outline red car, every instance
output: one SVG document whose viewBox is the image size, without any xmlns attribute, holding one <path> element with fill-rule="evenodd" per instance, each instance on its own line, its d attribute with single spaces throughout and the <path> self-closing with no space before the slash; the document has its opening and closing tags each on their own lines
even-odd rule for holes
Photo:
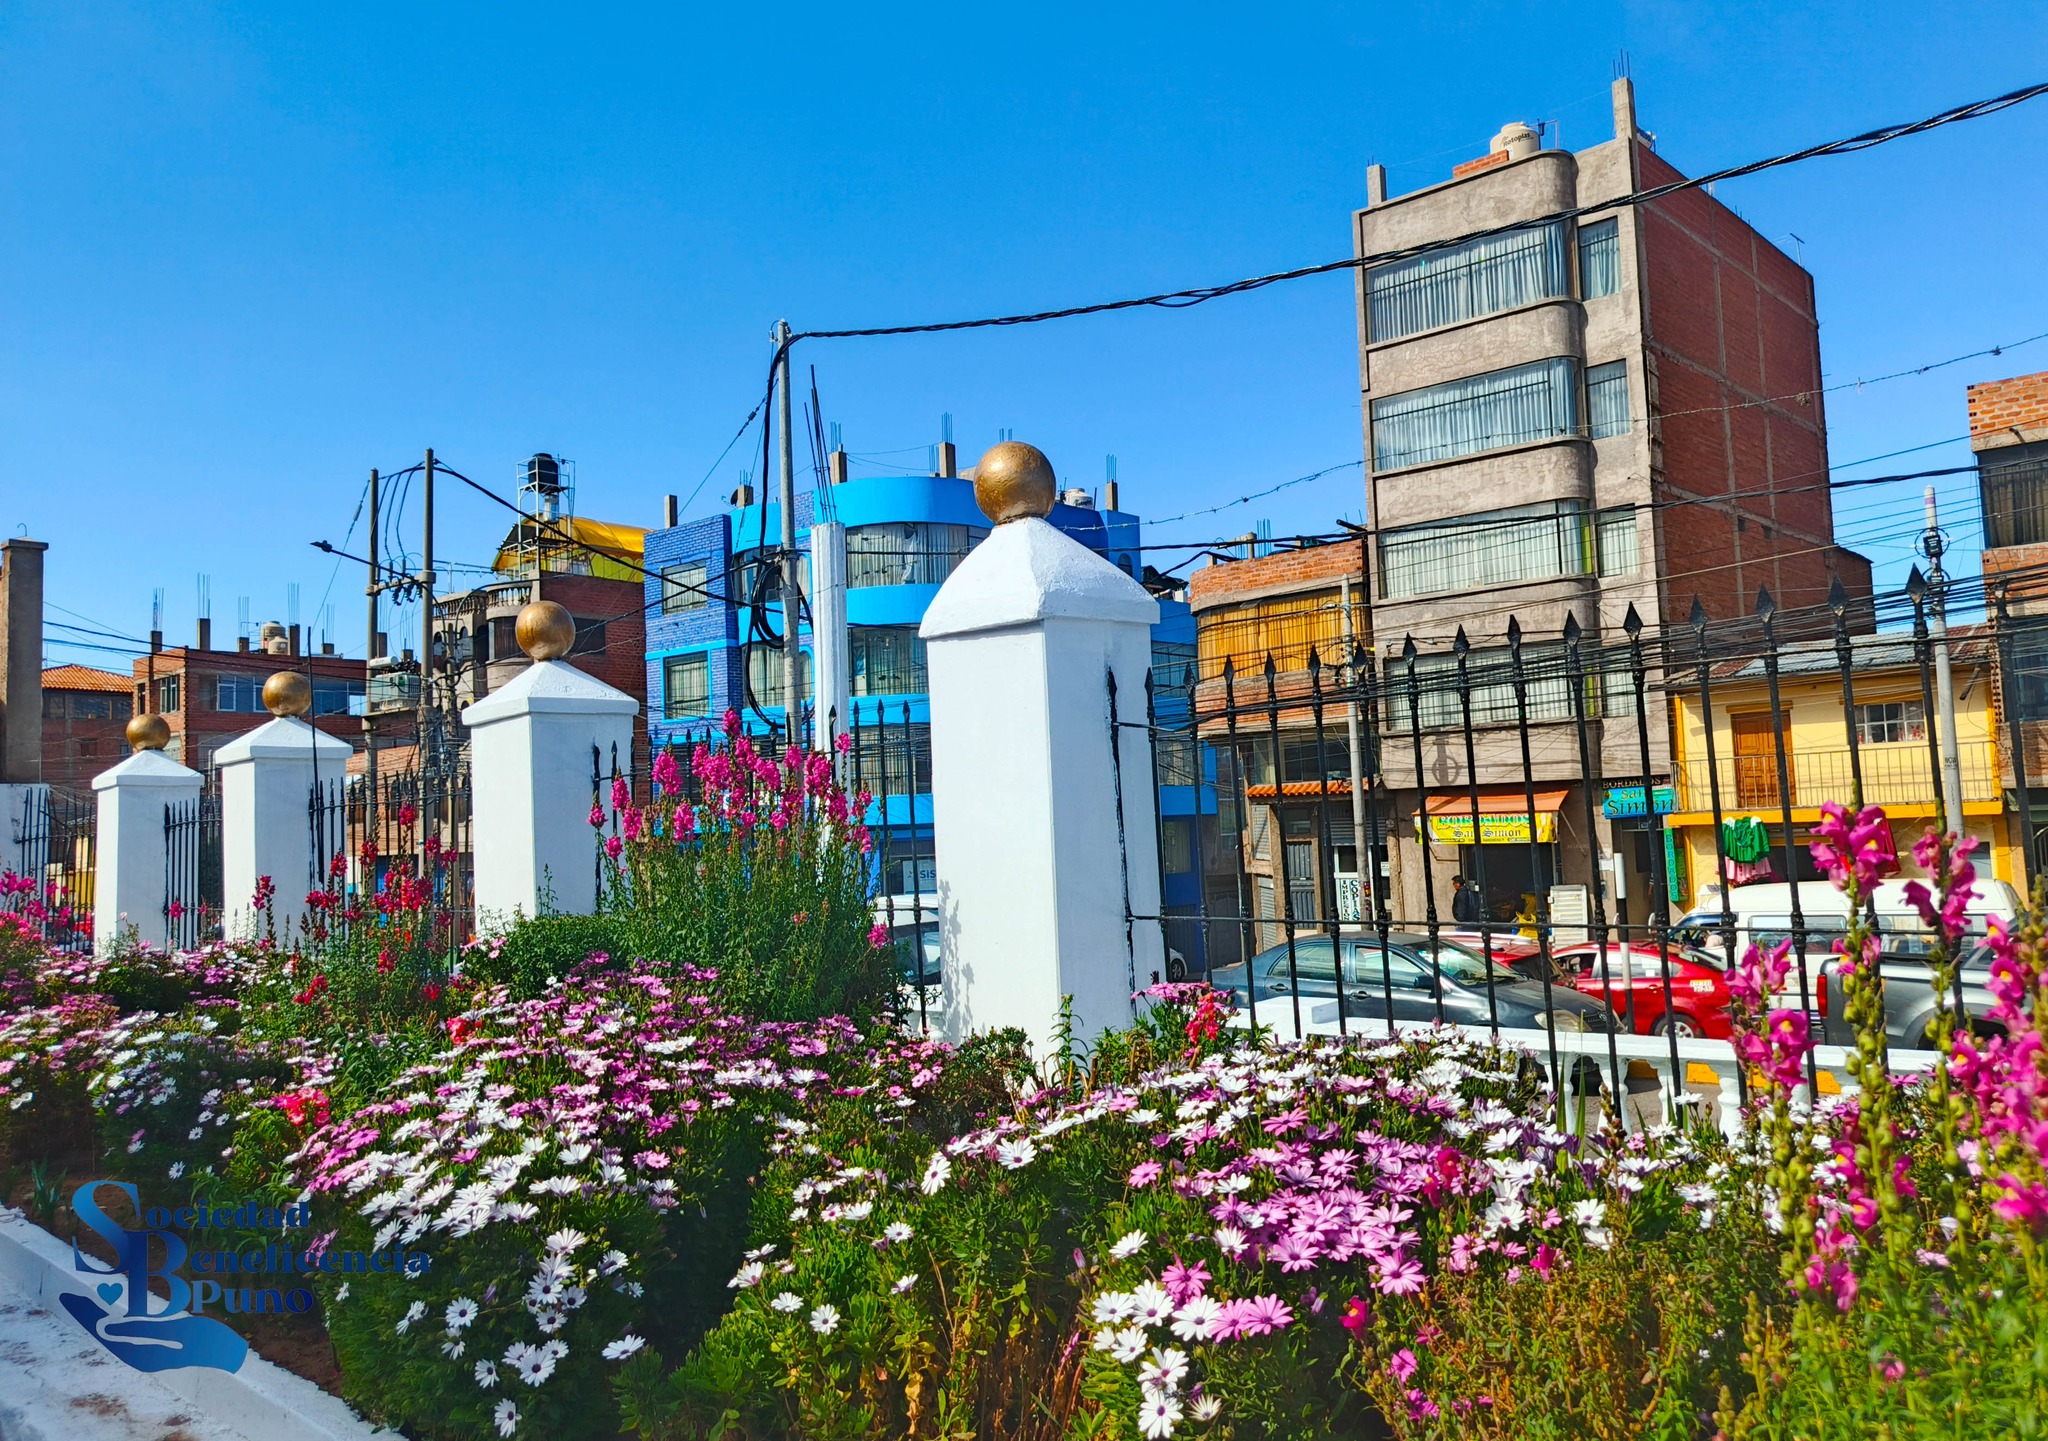
<svg viewBox="0 0 2048 1441">
<path fill-rule="evenodd" d="M 1604 966 L 1597 946 L 1585 944 L 1560 948 L 1552 956 L 1577 991 L 1607 1000 L 1612 1010 L 1623 1018 L 1625 1030 L 1639 1035 L 1661 1035 L 1674 1028 L 1680 1038 L 1730 1039 L 1733 1031 L 1727 980 L 1709 954 L 1677 945 L 1670 946 L 1672 1015 L 1666 1016 L 1660 952 L 1653 943 L 1609 943 Z"/>
</svg>

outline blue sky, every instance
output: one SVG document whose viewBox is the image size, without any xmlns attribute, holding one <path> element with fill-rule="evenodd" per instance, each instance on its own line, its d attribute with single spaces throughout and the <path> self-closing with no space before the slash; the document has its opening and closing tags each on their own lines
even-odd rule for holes
<svg viewBox="0 0 2048 1441">
<path fill-rule="evenodd" d="M 2048 12 L 2030 3 L 1973 6 L 1966 26 L 1929 5 L 1448 7 L 686 7 L 73 5 L 17 0 L 0 20 L 0 409 L 9 455 L 0 526 L 50 541 L 51 618 L 140 635 L 159 586 L 172 640 L 191 635 L 197 574 L 210 574 L 217 633 L 232 633 L 239 595 L 258 619 L 283 618 L 292 582 L 309 624 L 327 596 L 342 647 L 360 653 L 362 574 L 308 548 L 348 532 L 369 468 L 410 465 L 427 444 L 474 478 L 509 492 L 518 460 L 539 448 L 574 458 L 582 513 L 654 525 L 665 491 L 691 495 L 758 396 L 773 321 L 820 328 L 956 318 L 1212 282 L 1342 255 L 1369 161 L 1387 163 L 1396 191 L 1432 183 L 1509 119 L 1554 120 L 1572 149 L 1608 136 L 1607 84 L 1623 51 L 1663 154 L 1694 174 L 2044 79 Z M 1360 456 L 1351 280 L 1341 274 L 1179 313 L 1145 313 L 965 336 L 809 344 L 797 356 L 864 465 L 920 467 L 947 411 L 968 460 L 1006 427 L 1044 447 L 1067 478 L 1092 486 L 1115 453 L 1127 506 L 1155 517 L 1198 509 Z M 2048 207 L 2033 166 L 2047 100 L 1991 120 L 1722 187 L 1720 195 L 1816 273 L 1830 384 L 1906 369 L 2048 331 L 2040 248 Z M 1925 446 L 1844 474 L 1965 462 L 1964 384 L 2048 367 L 2048 342 L 1829 397 L 1835 463 Z M 1363 505 L 1354 468 L 1248 506 L 1159 528 L 1162 540 L 1324 528 Z M 1843 496 L 1839 528 L 1899 581 L 1917 522 L 1917 485 Z M 440 550 L 457 561 L 488 562 L 504 513 L 444 490 Z M 1975 549 L 1970 486 L 1946 484 L 1955 542 Z M 751 465 L 744 442 L 695 498 L 700 514 Z M 50 657 L 125 666 L 123 655 L 51 646 Z"/>
</svg>

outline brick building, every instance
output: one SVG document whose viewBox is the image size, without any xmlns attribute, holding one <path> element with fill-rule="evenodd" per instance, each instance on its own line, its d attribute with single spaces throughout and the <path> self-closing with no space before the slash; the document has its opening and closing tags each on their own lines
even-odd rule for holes
<svg viewBox="0 0 2048 1441">
<path fill-rule="evenodd" d="M 1406 741 L 1386 747 L 1408 854 L 1413 859 L 1418 815 L 1429 813 L 1440 911 L 1451 872 L 1485 867 L 1496 910 L 1558 881 L 1592 882 L 1594 855 L 1618 852 L 1636 873 L 1628 890 L 1646 895 L 1649 852 L 1641 818 L 1614 816 L 1588 837 L 1578 785 L 1615 786 L 1644 781 L 1634 723 L 1596 727 L 1596 776 L 1581 776 L 1559 637 L 1569 616 L 1586 631 L 1590 662 L 1614 666 L 1590 701 L 1596 718 L 1634 715 L 1619 624 L 1632 604 L 1650 631 L 1683 623 L 1696 595 L 1713 618 L 1747 617 L 1762 585 L 1787 609 L 1821 604 L 1837 577 L 1855 597 L 1870 593 L 1868 561 L 1833 544 L 1816 311 L 1811 276 L 1726 207 L 1699 190 L 1600 212 L 1600 204 L 1679 177 L 1636 121 L 1631 83 L 1614 83 L 1615 138 L 1576 153 L 1546 148 L 1527 125 L 1506 126 L 1487 155 L 1418 193 L 1388 197 L 1383 169 L 1369 171 L 1368 204 L 1354 216 L 1357 255 L 1439 247 L 1361 271 L 1358 298 L 1374 580 L 1373 622 L 1390 688 L 1406 681 L 1398 657 L 1408 636 L 1416 638 L 1427 777 L 1417 778 Z M 1548 680 L 1530 689 L 1535 779 L 1550 799 L 1549 842 L 1471 846 L 1437 810 L 1463 797 L 1467 781 L 1450 643 L 1460 629 L 1468 636 L 1481 808 L 1520 815 L 1522 774 L 1504 640 L 1510 614 L 1521 620 L 1530 667 Z M 1652 688 L 1651 772 L 1669 778 L 1672 744 L 1665 696 Z M 1420 866 L 1397 862 L 1397 914 L 1422 914 Z M 1527 227 L 1456 244 L 1458 237 L 1525 220 Z M 1406 729 L 1405 707 L 1389 707 L 1390 728 Z M 1542 217 L 1591 206 L 1572 223 Z"/>
<path fill-rule="evenodd" d="M 246 646 L 230 652 L 199 647 L 169 647 L 134 661 L 130 686 L 135 707 L 162 715 L 172 732 L 165 754 L 198 771 L 210 772 L 218 749 L 234 737 L 266 723 L 270 718 L 260 696 L 265 679 L 285 668 L 310 676 L 313 708 L 308 718 L 317 728 L 360 749 L 363 726 L 355 714 L 365 694 L 365 662 L 340 656 L 293 654 L 282 640 L 276 652 Z"/>
<path fill-rule="evenodd" d="M 1348 698 L 1354 649 L 1371 646 L 1363 545 L 1338 543 L 1281 550 L 1265 556 L 1213 564 L 1190 574 L 1187 598 L 1196 618 L 1198 683 L 1195 707 L 1204 741 L 1221 747 L 1216 764 L 1223 841 L 1210 857 L 1209 910 L 1214 915 L 1248 914 L 1261 921 L 1254 943 L 1263 949 L 1284 937 L 1279 921 L 1335 914 L 1352 923 L 1370 913 L 1358 807 L 1353 802 Z M 1230 771 L 1241 757 L 1244 828 L 1224 812 L 1235 795 Z M 1223 849 L 1234 840 L 1241 848 L 1247 910 L 1236 907 L 1238 860 Z M 1318 735 L 1310 653 L 1318 659 L 1324 706 Z M 1234 757 L 1228 743 L 1232 707 L 1241 744 Z M 1269 658 L 1274 666 L 1270 698 L 1265 670 Z"/>
<path fill-rule="evenodd" d="M 1989 600 L 2005 594 L 2013 627 L 2009 643 L 2012 666 L 1997 688 L 2001 739 L 2009 738 L 2016 724 L 2027 756 L 2026 771 L 2036 835 L 2031 841 L 2029 876 L 2045 850 L 2040 833 L 2048 828 L 2048 702 L 2048 371 L 1969 386 L 1966 397 L 1971 446 L 1977 463 L 1984 538 L 1982 570 Z M 2008 786 L 2016 785 L 2009 742 L 2003 749 L 2003 779 Z"/>
<path fill-rule="evenodd" d="M 71 663 L 42 671 L 42 780 L 73 801 L 90 799 L 92 778 L 120 761 L 127 752 L 124 731 L 133 713 L 134 687 L 130 679 L 119 674 Z"/>
</svg>

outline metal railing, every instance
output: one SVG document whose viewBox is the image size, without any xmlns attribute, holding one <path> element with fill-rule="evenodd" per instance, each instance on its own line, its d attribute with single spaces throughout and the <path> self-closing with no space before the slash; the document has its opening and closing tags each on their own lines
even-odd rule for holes
<svg viewBox="0 0 2048 1441">
<path fill-rule="evenodd" d="M 1143 728 L 1154 743 L 1199 745 L 1201 773 L 1219 784 L 1220 867 L 1234 879 L 1234 904 L 1215 905 L 1206 884 L 1196 916 L 1126 907 L 1128 926 L 1156 925 L 1169 948 L 1202 935 L 1201 953 L 1249 956 L 1218 977 L 1239 994 L 1245 1022 L 1291 1034 L 1384 1035 L 1415 1025 L 1469 1024 L 1524 1045 L 1544 1063 L 1562 1111 L 1567 1088 L 1625 1095 L 1622 1061 L 1656 1056 L 1671 1106 L 1684 1106 L 1704 1054 L 1742 1097 L 1748 1081 L 1725 1040 L 1679 1040 L 1699 989 L 1738 952 L 1732 877 L 1757 873 L 1726 853 L 1727 816 L 1762 811 L 1778 876 L 1807 875 L 1794 806 L 1927 803 L 1943 791 L 1927 587 L 1916 572 L 1906 591 L 1926 725 L 1922 742 L 1862 743 L 1849 599 L 1838 582 L 1824 608 L 1782 614 L 1766 590 L 1751 616 L 1713 624 L 1696 600 L 1688 623 L 1651 635 L 1632 606 L 1618 631 L 1595 640 L 1570 616 L 1559 635 L 1535 638 L 1509 617 L 1504 648 L 1476 652 L 1463 632 L 1427 652 L 1412 636 L 1379 651 L 1311 652 L 1293 675 L 1272 655 L 1247 674 L 1233 662 L 1163 709 L 1148 682 L 1142 718 L 1105 677 L 1113 759 L 1124 728 Z M 1649 892 L 1633 918 L 1603 883 L 1553 889 L 1565 836 L 1590 851 L 1576 873 L 1604 877 L 1604 791 L 1674 790 L 1679 808 L 1711 814 L 1712 860 L 1701 889 L 1719 902 L 1704 924 L 1720 958 L 1673 937 L 1674 874 L 1685 849 L 1667 844 L 1664 801 L 1628 816 L 1647 844 Z M 1780 670 L 1784 640 L 1830 630 L 1841 691 L 1841 747 L 1790 744 Z M 1736 657 L 1761 662 L 1770 720 L 1768 751 L 1752 756 L 1716 734 L 1715 677 Z M 1823 1016 L 1833 932 L 1804 913 L 1797 885 L 1774 903 L 1792 940 L 1791 992 L 1810 1016 Z M 1461 865 L 1487 896 L 1491 868 L 1530 888 L 1513 921 L 1460 902 L 1445 915 L 1436 841 L 1452 842 L 1470 836 Z M 1670 697 L 1694 696 L 1706 730 L 1703 754 L 1682 767 L 1656 761 L 1651 736 L 1663 732 Z M 1355 758 L 1357 782 L 1319 762 L 1306 782 L 1251 788 L 1255 751 L 1278 757 L 1290 746 Z M 1997 746 L 1980 740 L 1960 747 L 1966 800 L 2000 797 Z M 2040 869 L 2032 795 L 2024 773 L 2013 786 L 2026 874 Z M 1995 589 L 1993 632 L 2004 686 L 2012 686 L 2014 629 L 2002 589 Z M 1409 872 L 1405 899 L 1395 897 L 1390 865 L 1397 847 Z M 1590 948 L 1566 971 L 1556 952 L 1581 941 Z M 1123 847 L 1125 896 L 1139 840 Z M 1810 675 L 1813 643 L 1801 641 L 1799 674 Z M 1212 874 L 1197 828 L 1197 874 Z M 1604 707 L 1588 677 L 1605 672 Z M 1817 1062 L 1808 1059 L 1807 1087 L 1819 1088 Z M 1481 731 L 1494 775 L 1479 767 Z"/>
</svg>

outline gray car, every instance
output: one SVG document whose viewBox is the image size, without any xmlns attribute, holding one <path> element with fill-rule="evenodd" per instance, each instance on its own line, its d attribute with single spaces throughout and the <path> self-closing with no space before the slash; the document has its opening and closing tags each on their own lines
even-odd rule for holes
<svg viewBox="0 0 2048 1441">
<path fill-rule="evenodd" d="M 1929 937 L 1922 928 L 1881 916 L 1878 925 L 1884 942 L 1879 964 L 1888 1044 L 1898 1049 L 1933 1049 L 1937 1006 L 1933 988 Z M 1959 997 L 1973 1031 L 1981 1032 L 2003 1029 L 1985 1018 L 1995 1001 L 1986 987 L 1992 952 L 1982 938 L 1965 939 L 1967 950 L 1957 971 L 1956 984 L 1943 999 L 1952 1016 Z M 1843 1046 L 1854 1045 L 1854 1034 L 1845 1016 L 1838 974 L 1839 957 L 1831 954 L 1819 960 L 1821 994 L 1814 1003 L 1823 1042 Z"/>
<path fill-rule="evenodd" d="M 1441 1018 L 1447 1023 L 1486 1026 L 1497 1016 L 1500 1027 L 1512 1029 L 1547 1029 L 1552 1015 L 1559 1030 L 1604 1032 L 1614 1028 L 1613 1016 L 1604 1003 L 1559 982 L 1547 989 L 1496 960 L 1489 989 L 1487 964 L 1479 954 L 1440 938 L 1433 952 L 1427 935 L 1394 933 L 1383 953 L 1377 936 L 1341 936 L 1344 959 L 1344 1002 L 1349 1015 L 1366 1020 L 1386 1018 L 1389 998 L 1397 1021 L 1428 1022 Z M 1246 965 L 1219 968 L 1210 978 L 1213 985 L 1234 994 L 1241 1009 L 1255 1005 L 1260 1020 L 1272 1025 L 1290 1017 L 1295 994 L 1305 1003 L 1327 1003 L 1337 997 L 1333 945 L 1327 934 L 1296 937 L 1291 971 L 1288 946 L 1284 942 L 1255 955 L 1249 965 L 1254 988 L 1247 992 Z"/>
</svg>

